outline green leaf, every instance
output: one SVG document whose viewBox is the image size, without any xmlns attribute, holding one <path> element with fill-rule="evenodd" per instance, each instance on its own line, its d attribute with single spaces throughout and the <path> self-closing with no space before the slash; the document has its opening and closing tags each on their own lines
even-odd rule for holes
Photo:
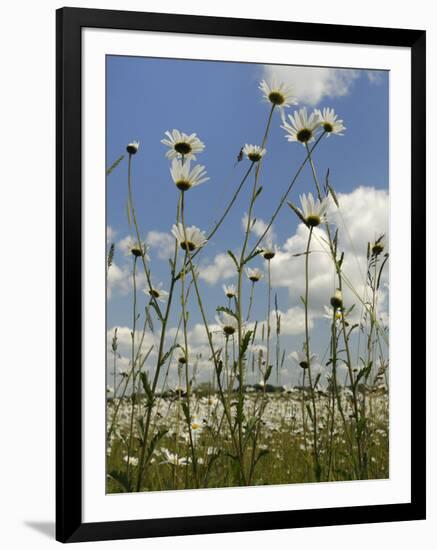
<svg viewBox="0 0 437 550">
<path fill-rule="evenodd" d="M 108 168 L 107 167 L 106 174 L 107 176 L 111 174 L 114 169 L 119 165 L 124 158 L 126 156 L 123 154 Z"/>
<path fill-rule="evenodd" d="M 229 250 L 227 252 L 229 256 L 230 256 L 234 263 L 237 268 L 238 271 L 239 267 L 237 260 L 235 256 L 232 252 L 233 251 Z"/>
<path fill-rule="evenodd" d="M 230 308 L 222 306 L 218 306 L 216 309 L 217 312 L 224 312 L 230 315 L 236 319 L 238 320 L 238 318 L 235 312 L 230 309 Z"/>
<path fill-rule="evenodd" d="M 130 485 L 129 480 L 125 472 L 121 472 L 116 470 L 112 470 L 114 471 L 109 472 L 108 476 L 112 479 L 117 482 L 124 492 L 131 492 L 131 488 Z"/>
</svg>

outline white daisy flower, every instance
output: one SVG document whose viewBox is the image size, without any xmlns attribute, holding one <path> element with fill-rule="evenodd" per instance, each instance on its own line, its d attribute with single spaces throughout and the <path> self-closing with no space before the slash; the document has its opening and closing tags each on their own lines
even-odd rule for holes
<svg viewBox="0 0 437 550">
<path fill-rule="evenodd" d="M 256 268 L 247 268 L 246 273 L 248 278 L 253 282 L 257 282 L 263 278 L 263 273 L 260 269 Z"/>
<path fill-rule="evenodd" d="M 379 240 L 372 244 L 371 247 L 372 254 L 375 256 L 377 256 L 382 253 L 384 249 L 384 245 L 381 241 L 381 239 L 379 239 Z"/>
<path fill-rule="evenodd" d="M 205 146 L 203 142 L 198 139 L 196 133 L 189 135 L 173 128 L 172 132 L 166 130 L 165 135 L 169 138 L 161 140 L 162 143 L 170 148 L 166 153 L 166 157 L 171 160 L 177 158 L 182 157 L 186 160 L 196 160 L 195 154 L 200 153 L 204 150 Z"/>
<path fill-rule="evenodd" d="M 133 141 L 129 143 L 126 148 L 127 152 L 131 155 L 136 154 L 136 153 L 138 150 L 140 143 L 139 141 Z"/>
<path fill-rule="evenodd" d="M 268 84 L 264 79 L 260 84 L 259 88 L 263 93 L 264 97 L 266 101 L 283 108 L 288 107 L 291 105 L 296 105 L 297 101 L 293 94 L 292 87 L 283 83 L 279 82 L 274 75 Z"/>
<path fill-rule="evenodd" d="M 127 246 L 127 251 L 134 256 L 137 257 L 145 256 L 147 260 L 149 258 L 146 254 L 147 247 L 145 243 L 144 242 L 138 243 L 138 241 L 130 240 Z"/>
<path fill-rule="evenodd" d="M 236 317 L 225 312 L 221 312 L 221 315 L 216 315 L 216 321 L 221 327 L 225 335 L 228 336 L 233 335 L 238 329 L 238 322 Z"/>
<path fill-rule="evenodd" d="M 227 298 L 234 298 L 236 295 L 236 286 L 234 285 L 223 285 L 223 290 Z"/>
<path fill-rule="evenodd" d="M 325 212 L 328 206 L 328 199 L 324 198 L 321 202 L 319 199 L 315 200 L 311 192 L 306 196 L 301 194 L 300 198 L 302 209 L 300 212 L 306 224 L 310 227 L 315 227 L 322 223 L 325 223 L 327 220 Z"/>
<path fill-rule="evenodd" d="M 329 137 L 330 134 L 343 135 L 343 131 L 347 129 L 343 125 L 343 120 L 339 119 L 337 114 L 335 113 L 334 109 L 329 108 L 325 108 L 321 111 L 316 108 L 315 112 L 319 118 L 320 125 L 325 131 Z"/>
<path fill-rule="evenodd" d="M 253 162 L 257 162 L 261 160 L 262 158 L 266 153 L 266 149 L 263 148 L 257 145 L 246 144 L 243 148 L 243 152 L 248 158 L 250 160 Z"/>
<path fill-rule="evenodd" d="M 295 111 L 293 115 L 288 115 L 289 123 L 284 117 L 282 128 L 287 131 L 288 135 L 285 136 L 288 141 L 298 141 L 305 144 L 314 140 L 314 133 L 320 125 L 319 115 L 314 111 L 308 117 L 306 106 L 298 111 Z"/>
<path fill-rule="evenodd" d="M 185 235 L 184 230 L 183 224 L 179 223 L 173 226 L 171 231 L 174 236 L 183 250 L 189 249 L 190 252 L 200 248 L 206 244 L 207 240 L 204 232 L 194 226 L 188 227 L 185 228 Z"/>
<path fill-rule="evenodd" d="M 295 351 L 290 354 L 291 358 L 295 361 L 297 365 L 306 370 L 309 366 L 313 365 L 317 356 L 315 354 L 311 354 L 309 358 L 309 365 L 307 355 L 305 352 L 301 351 Z"/>
<path fill-rule="evenodd" d="M 165 302 L 169 295 L 169 294 L 166 290 L 162 289 L 163 284 L 159 283 L 157 286 L 153 285 L 152 287 L 142 290 L 145 294 L 150 296 L 161 302 Z"/>
<path fill-rule="evenodd" d="M 139 461 L 137 457 L 125 455 L 124 457 L 123 455 L 123 460 L 127 463 L 132 466 L 138 466 L 138 463 Z"/>
<path fill-rule="evenodd" d="M 177 454 L 171 453 L 168 449 L 164 448 L 160 450 L 164 456 L 166 460 L 162 463 L 166 463 L 177 466 L 185 466 L 189 464 L 191 460 L 190 458 L 186 457 L 182 457 L 180 458 Z"/>
<path fill-rule="evenodd" d="M 331 306 L 334 308 L 342 308 L 343 306 L 343 300 L 342 293 L 338 288 L 330 299 Z"/>
<path fill-rule="evenodd" d="M 172 178 L 177 188 L 182 191 L 186 191 L 192 187 L 194 187 L 210 179 L 206 175 L 205 167 L 201 165 L 195 165 L 190 172 L 190 161 L 183 163 L 179 159 L 174 158 L 170 170 Z"/>
<path fill-rule="evenodd" d="M 278 249 L 276 245 L 268 244 L 263 248 L 262 255 L 266 260 L 270 260 L 274 258 L 274 257 L 278 251 Z"/>
</svg>

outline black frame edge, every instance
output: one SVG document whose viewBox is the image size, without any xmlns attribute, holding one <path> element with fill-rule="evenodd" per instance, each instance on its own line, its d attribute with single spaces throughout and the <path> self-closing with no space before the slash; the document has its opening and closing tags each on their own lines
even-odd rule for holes
<svg viewBox="0 0 437 550">
<path fill-rule="evenodd" d="M 76 214 L 81 211 L 81 28 L 87 27 L 161 31 L 200 34 L 309 40 L 328 41 L 348 43 L 411 47 L 412 86 L 411 90 L 412 120 L 412 213 L 416 222 L 412 227 L 412 289 L 414 293 L 412 304 L 412 318 L 425 320 L 425 194 L 426 32 L 421 30 L 394 29 L 225 18 L 76 8 L 59 8 L 56 14 L 56 282 L 56 539 L 61 542 L 74 542 L 245 531 L 258 530 L 262 524 L 262 530 L 415 520 L 426 519 L 426 407 L 424 397 L 425 363 L 425 342 L 415 348 L 415 363 L 420 365 L 421 377 L 412 376 L 412 486 L 411 503 L 293 511 L 90 523 L 82 523 L 81 425 L 82 421 L 81 402 L 75 397 L 81 393 L 81 311 L 82 299 L 81 276 L 81 217 Z M 418 324 L 412 324 L 412 338 L 417 338 L 421 330 Z"/>
</svg>

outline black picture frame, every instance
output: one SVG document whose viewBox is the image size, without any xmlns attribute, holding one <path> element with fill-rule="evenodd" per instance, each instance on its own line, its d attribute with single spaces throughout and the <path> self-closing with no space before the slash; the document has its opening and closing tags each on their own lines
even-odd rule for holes
<svg viewBox="0 0 437 550">
<path fill-rule="evenodd" d="M 350 524 L 386 522 L 426 519 L 425 392 L 425 338 L 423 329 L 425 318 L 425 75 L 426 32 L 422 30 L 414 30 L 286 22 L 89 9 L 61 8 L 56 13 L 57 114 L 57 314 L 56 449 L 56 539 L 62 542 L 72 542 L 197 534 Z M 396 504 L 190 517 L 90 523 L 82 523 L 82 419 L 80 394 L 82 386 L 81 367 L 82 292 L 81 279 L 82 262 L 81 175 L 81 32 L 84 27 L 233 36 L 402 47 L 411 49 L 412 166 L 411 170 L 412 220 L 411 280 L 414 299 L 412 303 L 412 319 L 423 319 L 420 323 L 412 322 L 411 337 L 414 342 L 414 361 L 411 379 L 411 503 Z"/>
</svg>

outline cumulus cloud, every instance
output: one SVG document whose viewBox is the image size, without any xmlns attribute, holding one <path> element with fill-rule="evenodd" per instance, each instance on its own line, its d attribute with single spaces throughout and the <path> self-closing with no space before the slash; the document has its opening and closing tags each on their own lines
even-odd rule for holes
<svg viewBox="0 0 437 550">
<path fill-rule="evenodd" d="M 106 232 L 107 244 L 111 244 L 114 240 L 117 234 L 117 232 L 115 229 L 108 225 L 106 229 Z"/>
<path fill-rule="evenodd" d="M 344 290 L 345 305 L 360 304 L 360 300 L 367 301 L 368 288 L 366 284 L 366 263 L 367 243 L 372 242 L 381 235 L 385 234 L 386 252 L 388 245 L 388 225 L 389 199 L 387 191 L 366 187 L 360 187 L 348 194 L 338 194 L 340 208 L 338 209 L 332 204 L 328 213 L 333 232 L 337 226 L 339 230 L 339 251 L 344 251 L 344 260 L 342 268 L 345 277 Z M 294 235 L 288 238 L 282 248 L 277 254 L 271 264 L 272 286 L 288 288 L 291 304 L 299 304 L 305 289 L 305 254 L 308 236 L 308 228 L 303 224 L 299 224 Z M 309 308 L 313 319 L 323 316 L 323 306 L 329 304 L 329 300 L 337 285 L 336 275 L 329 253 L 325 229 L 314 228 L 309 261 L 309 288 L 310 298 Z M 381 289 L 378 298 L 380 309 L 383 315 L 387 304 L 387 292 L 388 270 L 386 269 L 383 276 Z M 356 308 L 357 315 L 361 308 Z"/>
<path fill-rule="evenodd" d="M 206 263 L 199 268 L 199 277 L 209 284 L 213 285 L 221 280 L 230 278 L 236 275 L 235 265 L 227 253 L 218 253 L 215 257 L 212 263 Z"/>
<path fill-rule="evenodd" d="M 261 237 L 264 233 L 267 228 L 268 224 L 267 222 L 260 218 L 256 218 L 255 224 L 252 222 L 251 230 L 257 237 Z M 276 239 L 276 235 L 274 232 L 272 227 L 270 227 L 267 233 L 265 238 L 265 242 L 272 242 Z M 243 231 L 245 232 L 247 227 L 248 217 L 247 211 L 243 216 L 241 220 L 241 226 Z"/>
<path fill-rule="evenodd" d="M 316 105 L 326 98 L 334 98 L 344 96 L 348 94 L 354 82 L 359 77 L 360 71 L 352 69 L 340 69 L 320 67 L 298 67 L 267 65 L 264 69 L 264 78 L 269 79 L 275 75 L 281 81 L 291 85 L 293 87 L 294 93 L 299 102 L 308 105 Z"/>
<path fill-rule="evenodd" d="M 174 247 L 175 239 L 171 234 L 163 232 L 152 230 L 147 233 L 146 240 L 147 245 L 152 249 L 154 249 L 159 259 L 165 260 L 173 256 L 174 251 Z"/>
<path fill-rule="evenodd" d="M 126 296 L 132 289 L 133 285 L 131 268 L 127 265 L 120 266 L 116 263 L 114 261 L 108 271 L 107 278 L 107 294 L 108 300 L 112 298 L 115 293 L 119 293 L 123 296 Z M 147 284 L 147 280 L 141 265 L 141 269 L 138 269 L 136 275 L 136 283 L 137 289 L 148 288 Z"/>
<path fill-rule="evenodd" d="M 294 306 L 283 312 L 278 310 L 280 317 L 280 326 L 282 335 L 294 335 L 303 334 L 305 331 L 305 313 L 303 307 L 298 306 Z M 270 320 L 271 325 L 275 331 L 276 329 L 276 312 L 272 310 Z M 309 318 L 309 329 L 313 329 L 313 321 Z"/>
</svg>

